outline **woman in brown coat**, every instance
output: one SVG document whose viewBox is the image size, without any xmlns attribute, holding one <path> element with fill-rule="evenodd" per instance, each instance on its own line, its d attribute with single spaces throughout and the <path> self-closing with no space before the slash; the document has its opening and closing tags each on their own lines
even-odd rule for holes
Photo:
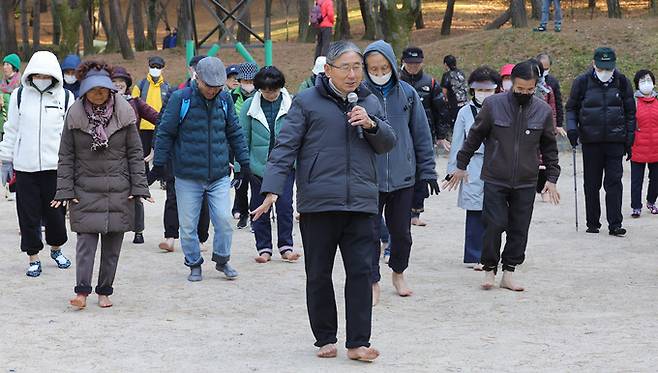
<svg viewBox="0 0 658 373">
<path fill-rule="evenodd" d="M 77 285 L 74 290 L 77 296 L 69 302 L 80 309 L 86 307 L 86 298 L 92 291 L 91 283 L 96 250 L 100 235 L 101 245 L 101 259 L 98 284 L 95 290 L 99 297 L 99 306 L 111 307 L 109 297 L 113 292 L 113 283 L 124 233 L 133 230 L 135 222 L 135 198 L 144 198 L 153 203 L 146 181 L 141 143 L 135 123 L 136 119 L 132 107 L 121 95 L 117 94 L 110 78 L 111 70 L 105 63 L 89 61 L 81 65 L 76 73 L 81 82 L 80 97 L 68 111 L 63 131 L 59 154 L 57 190 L 52 206 L 56 207 L 69 201 L 71 230 L 77 233 L 76 260 L 76 275 Z"/>
</svg>

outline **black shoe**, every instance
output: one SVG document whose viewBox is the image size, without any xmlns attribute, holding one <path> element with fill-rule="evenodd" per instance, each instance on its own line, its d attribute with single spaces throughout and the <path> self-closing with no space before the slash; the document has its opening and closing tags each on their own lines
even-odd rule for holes
<svg viewBox="0 0 658 373">
<path fill-rule="evenodd" d="M 609 231 L 609 235 L 615 236 L 618 237 L 624 237 L 627 232 L 626 229 L 625 229 L 621 227 L 617 227 L 610 230 Z"/>
<path fill-rule="evenodd" d="M 586 231 L 588 233 L 598 233 L 600 232 L 599 228 L 592 227 L 588 227 Z"/>
<path fill-rule="evenodd" d="M 134 236 L 133 243 L 136 244 L 143 244 L 144 242 L 144 238 L 142 233 L 135 233 Z"/>
<path fill-rule="evenodd" d="M 545 25 L 540 25 L 540 26 L 533 29 L 534 32 L 543 32 L 547 31 L 547 30 Z"/>
<path fill-rule="evenodd" d="M 245 215 L 241 216 L 237 224 L 237 228 L 239 229 L 243 229 L 248 226 L 249 221 L 249 217 Z"/>
</svg>

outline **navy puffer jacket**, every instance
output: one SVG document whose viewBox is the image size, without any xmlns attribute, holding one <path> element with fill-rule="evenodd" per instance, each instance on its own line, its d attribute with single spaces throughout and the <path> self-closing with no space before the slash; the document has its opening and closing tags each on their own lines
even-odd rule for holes
<svg viewBox="0 0 658 373">
<path fill-rule="evenodd" d="M 249 165 L 249 156 L 245 141 L 235 111 L 233 102 L 227 93 L 221 92 L 212 100 L 205 99 L 201 94 L 196 84 L 191 84 L 190 107 L 183 121 L 179 124 L 181 107 L 185 90 L 174 91 L 171 96 L 161 116 L 160 124 L 156 134 L 156 143 L 154 161 L 155 166 L 165 166 L 169 158 L 173 158 L 173 165 L 175 176 L 179 178 L 191 180 L 213 182 L 229 175 L 229 145 L 235 155 L 238 162 L 244 167 Z M 221 102 L 225 101 L 226 115 Z"/>
</svg>

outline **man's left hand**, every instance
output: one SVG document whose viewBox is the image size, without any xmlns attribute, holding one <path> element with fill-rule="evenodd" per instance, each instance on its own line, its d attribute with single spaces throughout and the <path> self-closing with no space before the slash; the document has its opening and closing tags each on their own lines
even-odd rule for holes
<svg viewBox="0 0 658 373">
<path fill-rule="evenodd" d="M 550 182 L 546 182 L 545 186 L 542 192 L 542 194 L 544 193 L 548 193 L 550 202 L 556 205 L 560 203 L 560 195 L 558 191 L 557 190 L 556 184 Z"/>
<path fill-rule="evenodd" d="M 428 195 L 439 195 L 440 191 L 440 188 L 438 183 L 436 179 L 429 179 L 424 181 L 427 185 Z"/>
</svg>

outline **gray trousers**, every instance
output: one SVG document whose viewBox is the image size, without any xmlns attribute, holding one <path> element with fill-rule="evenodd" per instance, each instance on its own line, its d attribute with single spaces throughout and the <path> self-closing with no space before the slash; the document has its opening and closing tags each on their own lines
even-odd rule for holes
<svg viewBox="0 0 658 373">
<path fill-rule="evenodd" d="M 77 285 L 74 289 L 74 293 L 87 295 L 92 292 L 92 288 L 91 284 L 93 272 L 95 257 L 98 244 L 99 235 L 101 240 L 101 259 L 99 273 L 98 284 L 95 289 L 95 292 L 100 295 L 111 295 L 113 292 L 113 285 L 124 234 L 123 232 L 114 232 L 106 234 L 90 233 L 77 233 L 76 258 L 76 279 Z"/>
</svg>

